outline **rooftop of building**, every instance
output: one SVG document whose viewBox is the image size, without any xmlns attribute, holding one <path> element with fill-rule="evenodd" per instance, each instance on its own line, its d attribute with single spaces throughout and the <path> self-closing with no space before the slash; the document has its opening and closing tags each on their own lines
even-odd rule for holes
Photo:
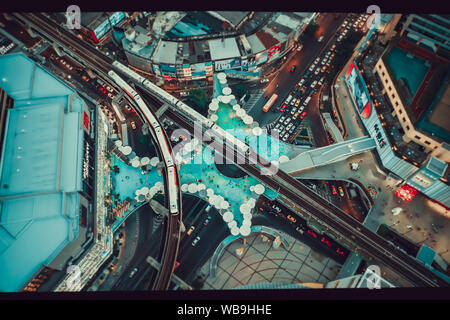
<svg viewBox="0 0 450 320">
<path fill-rule="evenodd" d="M 150 59 L 152 56 L 156 47 L 157 42 L 150 42 L 151 38 L 150 38 L 148 30 L 138 24 L 136 27 L 127 29 L 127 32 L 132 32 L 133 29 L 135 33 L 135 39 L 131 40 L 127 39 L 126 37 L 122 38 L 122 44 L 124 49 L 137 55 L 147 59 Z"/>
<path fill-rule="evenodd" d="M 235 27 L 239 25 L 250 12 L 251 11 L 214 11 L 214 13 L 215 13 L 221 17 L 226 21 L 233 27 Z"/>
<path fill-rule="evenodd" d="M 241 55 L 235 38 L 226 38 L 224 39 L 219 39 L 209 40 L 208 43 L 212 60 L 219 60 L 238 57 Z"/>
<path fill-rule="evenodd" d="M 434 137 L 436 137 L 448 143 L 450 142 L 450 124 L 448 120 L 450 117 L 450 94 L 449 73 L 450 65 L 447 65 L 446 77 L 445 77 L 444 81 L 441 81 L 437 92 L 434 90 L 426 92 L 423 95 L 430 95 L 428 100 L 432 101 L 427 110 L 418 121 L 416 125 L 416 128 L 422 131 L 430 134 Z M 436 81 L 441 78 L 437 77 Z"/>
<path fill-rule="evenodd" d="M 86 12 L 81 13 L 81 20 L 80 22 L 83 27 L 90 29 L 92 26 L 102 22 L 106 19 L 106 12 L 95 12 L 90 11 Z"/>
<path fill-rule="evenodd" d="M 77 238 L 79 223 L 78 218 L 79 204 L 77 191 L 81 190 L 81 177 L 83 137 L 81 117 L 84 102 L 76 93 L 23 54 L 11 54 L 0 57 L 0 86 L 15 100 L 14 107 L 8 113 L 5 138 L 0 166 L 1 185 L 0 194 L 0 291 L 18 291 L 42 266 L 50 263 L 68 243 Z"/>
<path fill-rule="evenodd" d="M 402 38 L 396 39 L 383 55 L 383 60 L 398 91 L 407 113 L 411 121 L 417 129 L 439 141 L 449 141 L 450 137 L 450 124 L 442 119 L 447 119 L 450 115 L 448 106 L 450 102 L 450 91 L 448 88 L 448 73 L 450 66 L 449 61 L 437 55 L 432 51 L 416 45 L 403 36 Z"/>
</svg>

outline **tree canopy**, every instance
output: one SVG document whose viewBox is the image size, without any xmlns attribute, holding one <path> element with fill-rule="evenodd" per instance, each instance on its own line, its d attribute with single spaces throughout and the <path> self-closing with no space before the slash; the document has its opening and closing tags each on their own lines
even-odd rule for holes
<svg viewBox="0 0 450 320">
<path fill-rule="evenodd" d="M 186 98 L 186 102 L 192 106 L 195 110 L 204 115 L 206 115 L 208 111 L 208 106 L 209 98 L 204 89 L 193 89 L 191 90 L 190 90 L 188 95 Z"/>
</svg>

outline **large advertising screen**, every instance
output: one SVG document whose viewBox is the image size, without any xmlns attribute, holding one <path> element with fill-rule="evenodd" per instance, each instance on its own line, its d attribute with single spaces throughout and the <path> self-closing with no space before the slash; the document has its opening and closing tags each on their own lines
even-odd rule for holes
<svg viewBox="0 0 450 320">
<path fill-rule="evenodd" d="M 125 13 L 123 12 L 114 12 L 109 18 L 109 22 L 107 18 L 99 25 L 93 30 L 95 37 L 99 40 L 111 29 L 111 25 L 114 26 L 116 25 L 125 18 Z"/>
<path fill-rule="evenodd" d="M 227 59 L 225 60 L 215 61 L 215 70 L 217 71 L 221 71 L 226 69 L 230 69 L 231 63 L 233 59 Z"/>
<path fill-rule="evenodd" d="M 255 57 L 256 65 L 260 65 L 268 61 L 268 52 L 267 50 L 261 53 L 256 54 Z"/>
<path fill-rule="evenodd" d="M 366 85 L 364 81 L 358 71 L 356 65 L 352 62 L 346 74 L 346 79 L 350 89 L 352 96 L 356 103 L 359 112 L 362 117 L 366 119 L 370 116 L 371 112 L 371 105 L 368 94 Z"/>
<path fill-rule="evenodd" d="M 431 185 L 433 181 L 432 181 L 422 173 L 420 172 L 410 179 L 415 183 L 421 187 L 425 189 Z"/>
<path fill-rule="evenodd" d="M 206 75 L 206 67 L 205 63 L 196 63 L 198 64 L 193 64 L 191 65 L 191 69 L 192 77 L 201 77 Z"/>
</svg>

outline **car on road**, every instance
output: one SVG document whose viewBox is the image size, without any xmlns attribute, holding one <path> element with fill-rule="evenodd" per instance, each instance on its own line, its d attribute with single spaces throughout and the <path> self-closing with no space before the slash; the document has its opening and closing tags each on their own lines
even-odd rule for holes
<svg viewBox="0 0 450 320">
<path fill-rule="evenodd" d="M 135 268 L 130 272 L 129 277 L 130 278 L 131 278 L 135 275 L 138 270 L 139 269 Z"/>
<path fill-rule="evenodd" d="M 176 261 L 174 267 L 173 272 L 175 272 L 175 270 L 179 267 L 180 263 L 181 262 Z"/>
<path fill-rule="evenodd" d="M 342 197 L 344 197 L 345 194 L 344 193 L 342 186 L 340 186 L 338 187 L 339 193 L 339 195 Z"/>
<path fill-rule="evenodd" d="M 304 119 L 307 114 L 307 112 L 305 111 L 301 114 L 300 119 Z"/>
<path fill-rule="evenodd" d="M 292 95 L 289 95 L 285 101 L 285 104 L 289 104 L 289 103 L 292 99 Z"/>
<path fill-rule="evenodd" d="M 304 234 L 304 230 L 299 226 L 297 228 L 296 226 L 296 231 L 300 233 L 300 234 Z"/>
<path fill-rule="evenodd" d="M 290 72 L 294 72 L 296 69 L 296 65 L 294 65 L 290 68 Z"/>
<path fill-rule="evenodd" d="M 301 105 L 303 106 L 307 106 L 311 99 L 311 96 L 308 96 L 305 100 L 303 104 Z"/>
<path fill-rule="evenodd" d="M 331 186 L 331 190 L 333 195 L 337 195 L 337 191 L 335 186 L 333 183 Z"/>
<path fill-rule="evenodd" d="M 287 219 L 294 223 L 296 223 L 297 219 L 296 221 L 296 218 L 289 214 L 288 216 L 287 214 Z"/>
<path fill-rule="evenodd" d="M 211 220 L 211 216 L 208 215 L 204 221 L 203 224 L 204 226 L 208 225 Z"/>
<path fill-rule="evenodd" d="M 192 243 L 192 246 L 195 246 L 200 240 L 200 236 L 197 236 Z"/>
<path fill-rule="evenodd" d="M 195 229 L 195 228 L 194 224 L 193 227 L 192 225 L 188 231 L 187 231 L 186 235 L 189 236 L 190 236 Z"/>
</svg>

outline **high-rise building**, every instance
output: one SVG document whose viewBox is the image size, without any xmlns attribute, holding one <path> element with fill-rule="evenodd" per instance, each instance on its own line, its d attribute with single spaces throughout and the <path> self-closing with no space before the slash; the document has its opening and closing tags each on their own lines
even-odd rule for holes
<svg viewBox="0 0 450 320">
<path fill-rule="evenodd" d="M 0 94 L 3 143 L 1 144 L 0 171 L 0 291 L 9 292 L 20 291 L 26 287 L 34 291 L 42 281 L 34 281 L 43 277 L 42 272 L 47 275 L 54 271 L 65 273 L 65 268 L 70 260 L 83 253 L 93 238 L 95 201 L 95 153 L 96 149 L 95 110 L 72 89 L 39 66 L 32 60 L 20 53 L 0 56 Z M 35 282 L 28 287 L 30 280 Z"/>
<path fill-rule="evenodd" d="M 403 26 L 403 31 L 409 39 L 419 45 L 429 49 L 448 58 L 450 53 L 450 15 L 424 14 L 420 15 L 416 14 L 410 14 Z"/>
</svg>

